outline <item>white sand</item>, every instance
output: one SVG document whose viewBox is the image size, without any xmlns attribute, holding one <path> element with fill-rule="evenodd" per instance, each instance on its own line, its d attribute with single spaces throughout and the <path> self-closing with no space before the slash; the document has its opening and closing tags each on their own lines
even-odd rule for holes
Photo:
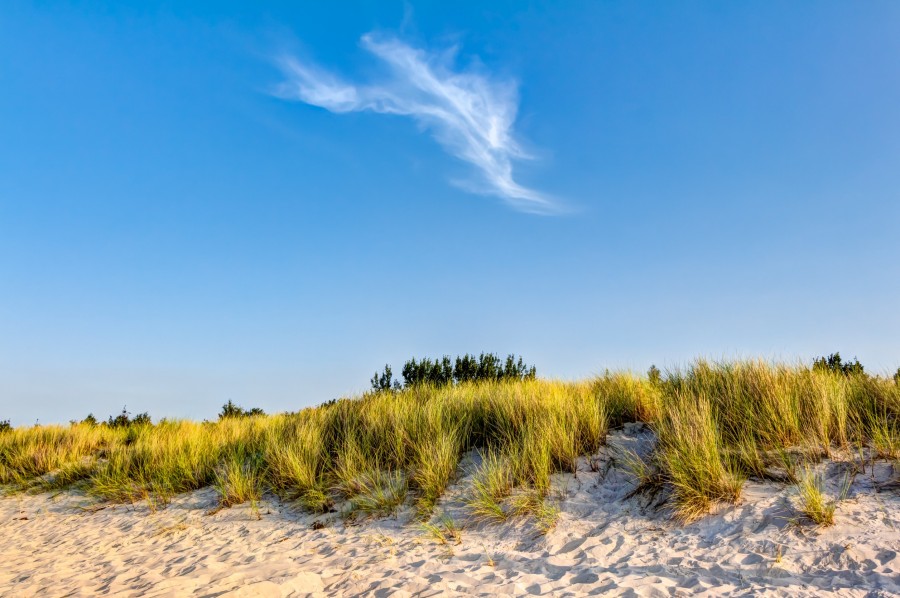
<svg viewBox="0 0 900 598">
<path fill-rule="evenodd" d="M 644 496 L 626 499 L 634 480 L 605 454 L 623 445 L 644 446 L 648 432 L 632 427 L 611 437 L 611 447 L 599 456 L 600 472 L 591 472 L 586 460 L 578 476 L 557 476 L 561 513 L 557 526 L 547 535 L 538 534 L 532 521 L 517 520 L 501 525 L 467 525 L 460 546 L 441 547 L 411 520 L 409 508 L 392 518 L 345 524 L 331 516 L 327 527 L 312 530 L 313 518 L 270 497 L 260 505 L 259 517 L 246 505 L 207 514 L 216 504 L 215 492 L 204 490 L 179 497 L 165 509 L 152 513 L 146 504 L 84 507 L 92 502 L 77 493 L 0 498 L 0 593 L 4 596 L 76 596 L 83 595 L 210 596 L 395 595 L 611 595 L 676 596 L 700 594 L 817 596 L 829 593 L 850 596 L 900 596 L 900 491 L 894 484 L 900 474 L 888 463 L 875 463 L 856 475 L 848 497 L 838 505 L 835 526 L 822 529 L 802 520 L 795 509 L 797 490 L 781 484 L 748 482 L 742 502 L 689 525 L 679 525 Z M 469 478 L 462 477 L 437 508 L 463 520 L 459 499 Z M 848 464 L 824 463 L 829 493 L 836 495 Z"/>
</svg>

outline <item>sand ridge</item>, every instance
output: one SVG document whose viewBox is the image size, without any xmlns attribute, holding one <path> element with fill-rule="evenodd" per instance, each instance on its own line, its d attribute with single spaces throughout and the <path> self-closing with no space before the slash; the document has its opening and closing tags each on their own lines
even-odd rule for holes
<svg viewBox="0 0 900 598">
<path fill-rule="evenodd" d="M 834 527 L 820 528 L 802 520 L 796 509 L 796 489 L 783 484 L 747 482 L 742 502 L 684 526 L 658 506 L 659 496 L 630 495 L 635 482 L 617 457 L 623 448 L 646 446 L 646 430 L 634 425 L 611 435 L 609 445 L 591 460 L 582 460 L 577 474 L 555 475 L 553 487 L 561 512 L 556 526 L 546 535 L 537 531 L 533 521 L 514 519 L 502 524 L 467 524 L 459 545 L 441 545 L 421 529 L 408 508 L 389 518 L 347 522 L 334 515 L 315 517 L 269 496 L 258 505 L 218 509 L 215 491 L 206 489 L 177 497 L 167 507 L 155 510 L 146 504 L 116 505 L 97 503 L 74 491 L 51 495 L 19 495 L 0 498 L 0 596 L 299 596 L 578 595 L 671 596 L 705 595 L 900 596 L 900 492 L 895 489 L 880 491 L 900 474 L 891 463 L 873 462 L 857 473 L 846 499 L 839 504 Z M 466 517 L 462 503 L 472 462 L 461 464 L 461 476 L 435 509 L 462 523 Z M 837 461 L 821 463 L 829 494 L 837 495 L 848 465 Z"/>
</svg>

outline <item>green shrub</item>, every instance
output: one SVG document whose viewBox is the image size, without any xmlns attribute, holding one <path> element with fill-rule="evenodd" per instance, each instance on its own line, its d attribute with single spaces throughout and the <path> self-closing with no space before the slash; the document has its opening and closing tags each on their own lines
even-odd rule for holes
<svg viewBox="0 0 900 598">
<path fill-rule="evenodd" d="M 382 373 L 380 375 L 377 371 L 370 381 L 372 389 L 377 392 L 382 391 L 396 390 L 399 389 L 400 385 L 399 381 L 393 379 L 392 371 L 389 365 L 386 364 Z"/>
<path fill-rule="evenodd" d="M 853 361 L 843 362 L 840 354 L 837 352 L 825 357 L 819 357 L 814 360 L 813 368 L 816 370 L 830 371 L 836 373 L 840 373 L 847 376 L 851 375 L 864 374 L 864 367 L 855 357 Z"/>
<path fill-rule="evenodd" d="M 131 425 L 138 426 L 148 425 L 152 425 L 152 421 L 151 418 L 147 412 L 143 412 L 136 415 L 131 421 Z"/>
<path fill-rule="evenodd" d="M 227 403 L 223 405 L 222 409 L 218 416 L 219 420 L 233 418 L 237 418 L 257 416 L 262 416 L 266 414 L 261 408 L 255 407 L 248 410 L 236 405 L 230 398 Z"/>
<path fill-rule="evenodd" d="M 114 417 L 110 415 L 106 423 L 107 426 L 112 428 L 127 427 L 130 423 L 130 412 L 127 411 L 127 407 L 123 407 L 122 412 L 118 415 Z"/>
<path fill-rule="evenodd" d="M 9 420 L 4 420 L 0 421 L 0 433 L 8 432 L 12 430 L 12 428 L 11 424 Z"/>
<path fill-rule="evenodd" d="M 466 382 L 475 382 L 497 380 L 518 380 L 535 379 L 537 369 L 533 366 L 527 366 L 521 357 L 517 358 L 513 355 L 508 355 L 504 363 L 496 354 L 483 353 L 477 358 L 473 355 L 467 354 L 461 357 L 457 357 L 454 364 L 452 376 L 457 383 Z"/>
<path fill-rule="evenodd" d="M 127 411 L 127 407 L 123 407 L 122 413 L 114 417 L 110 416 L 105 425 L 111 428 L 126 428 L 132 426 L 152 425 L 152 420 L 147 412 L 141 413 L 132 418 L 130 416 L 130 412 Z M 91 413 L 82 423 L 90 425 L 96 425 L 96 420 Z"/>
<path fill-rule="evenodd" d="M 527 380 L 536 378 L 536 368 L 525 364 L 522 358 L 510 355 L 503 361 L 495 354 L 483 353 L 477 356 L 466 354 L 453 360 L 446 355 L 439 359 L 424 358 L 420 360 L 413 358 L 405 363 L 402 370 L 403 386 L 408 387 L 427 385 L 438 387 L 458 383 L 471 383 L 506 380 Z M 374 390 L 399 389 L 399 382 L 395 381 L 391 384 L 391 369 L 386 365 L 383 374 L 372 377 L 372 386 Z"/>
<path fill-rule="evenodd" d="M 414 358 L 406 362 L 402 370 L 402 374 L 405 386 L 410 386 L 428 384 L 435 386 L 443 386 L 452 383 L 454 370 L 449 356 L 445 356 L 441 359 L 432 360 L 427 358 L 418 361 Z"/>
</svg>

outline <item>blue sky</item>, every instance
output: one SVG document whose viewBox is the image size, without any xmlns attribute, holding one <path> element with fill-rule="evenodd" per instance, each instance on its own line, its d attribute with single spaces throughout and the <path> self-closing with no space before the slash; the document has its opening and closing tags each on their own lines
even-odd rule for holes
<svg viewBox="0 0 900 598">
<path fill-rule="evenodd" d="M 580 378 L 611 368 L 675 367 L 697 356 L 803 359 L 838 350 L 881 372 L 900 366 L 900 6 L 894 2 L 698 3 L 615 2 L 365 3 L 60 3 L 11 1 L 0 7 L 0 418 L 22 424 L 144 410 L 160 416 L 212 417 L 227 399 L 272 411 L 294 409 L 365 389 L 374 370 L 409 357 L 488 351 L 520 353 L 546 376 Z"/>
</svg>

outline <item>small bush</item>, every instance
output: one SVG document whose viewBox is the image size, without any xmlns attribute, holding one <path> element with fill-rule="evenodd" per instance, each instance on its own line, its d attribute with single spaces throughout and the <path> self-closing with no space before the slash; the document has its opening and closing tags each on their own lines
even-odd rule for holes
<svg viewBox="0 0 900 598">
<path fill-rule="evenodd" d="M 111 428 L 126 428 L 130 426 L 137 426 L 152 425 L 152 420 L 147 412 L 141 413 L 132 418 L 126 407 L 123 407 L 122 413 L 114 417 L 110 415 L 105 425 Z M 96 425 L 96 420 L 91 413 L 82 423 L 90 425 Z"/>
<path fill-rule="evenodd" d="M 453 378 L 457 383 L 470 382 L 509 380 L 521 380 L 534 379 L 536 375 L 536 368 L 525 364 L 521 357 L 517 358 L 513 355 L 508 355 L 503 363 L 496 354 L 482 353 L 477 359 L 472 355 L 466 355 L 456 358 L 453 370 Z"/>
<path fill-rule="evenodd" d="M 560 511 L 558 506 L 549 502 L 545 496 L 539 492 L 533 491 L 528 491 L 518 495 L 512 500 L 511 511 L 514 514 L 520 516 L 527 516 L 531 515 L 535 518 L 537 527 L 540 532 L 545 534 L 552 530 L 556 525 Z"/>
<path fill-rule="evenodd" d="M 414 357 L 405 363 L 402 372 L 405 386 L 411 386 L 425 384 L 429 384 L 435 386 L 443 386 L 453 382 L 454 369 L 450 359 L 447 355 L 442 358 L 433 360 L 425 358 L 418 362 Z"/>
<path fill-rule="evenodd" d="M 875 413 L 870 418 L 868 427 L 872 446 L 875 450 L 878 458 L 889 459 L 900 459 L 900 418 L 895 417 L 891 417 L 886 413 Z"/>
<path fill-rule="evenodd" d="M 151 418 L 147 412 L 142 413 L 138 414 L 131 420 L 131 425 L 138 426 L 148 425 L 152 425 L 152 421 Z"/>
<path fill-rule="evenodd" d="M 820 357 L 815 359 L 813 366 L 814 370 L 825 371 L 842 374 L 846 376 L 864 374 L 864 367 L 855 357 L 853 361 L 843 362 L 840 354 L 837 352 L 825 357 Z"/>
<path fill-rule="evenodd" d="M 106 423 L 107 426 L 113 428 L 127 427 L 130 423 L 130 412 L 127 411 L 127 407 L 123 407 L 122 412 L 118 415 L 114 417 L 110 415 Z"/>
<path fill-rule="evenodd" d="M 8 432 L 12 430 L 12 428 L 11 424 L 9 420 L 4 420 L 0 421 L 0 433 Z"/>
<path fill-rule="evenodd" d="M 382 373 L 380 375 L 377 371 L 370 381 L 372 389 L 375 391 L 383 391 L 396 390 L 400 388 L 400 384 L 399 381 L 393 379 L 392 371 L 389 365 L 386 364 Z"/>
<path fill-rule="evenodd" d="M 232 418 L 237 418 L 257 416 L 262 416 L 266 414 L 261 408 L 255 407 L 247 410 L 237 405 L 230 399 L 224 404 L 221 411 L 218 416 L 219 420 L 222 420 Z"/>
<path fill-rule="evenodd" d="M 402 370 L 403 386 L 407 388 L 422 385 L 441 387 L 456 383 L 500 381 L 505 380 L 528 380 L 536 378 L 536 368 L 525 364 L 522 358 L 510 355 L 503 360 L 495 354 L 483 353 L 477 356 L 467 354 L 454 360 L 447 356 L 437 359 L 424 358 L 420 360 L 413 358 L 405 362 Z M 376 373 L 371 382 L 373 390 L 380 391 L 392 389 L 397 390 L 401 388 L 399 381 L 392 379 L 391 368 L 387 364 L 382 374 Z"/>
<path fill-rule="evenodd" d="M 900 386 L 900 369 L 899 367 L 893 376 L 894 383 Z"/>
</svg>

